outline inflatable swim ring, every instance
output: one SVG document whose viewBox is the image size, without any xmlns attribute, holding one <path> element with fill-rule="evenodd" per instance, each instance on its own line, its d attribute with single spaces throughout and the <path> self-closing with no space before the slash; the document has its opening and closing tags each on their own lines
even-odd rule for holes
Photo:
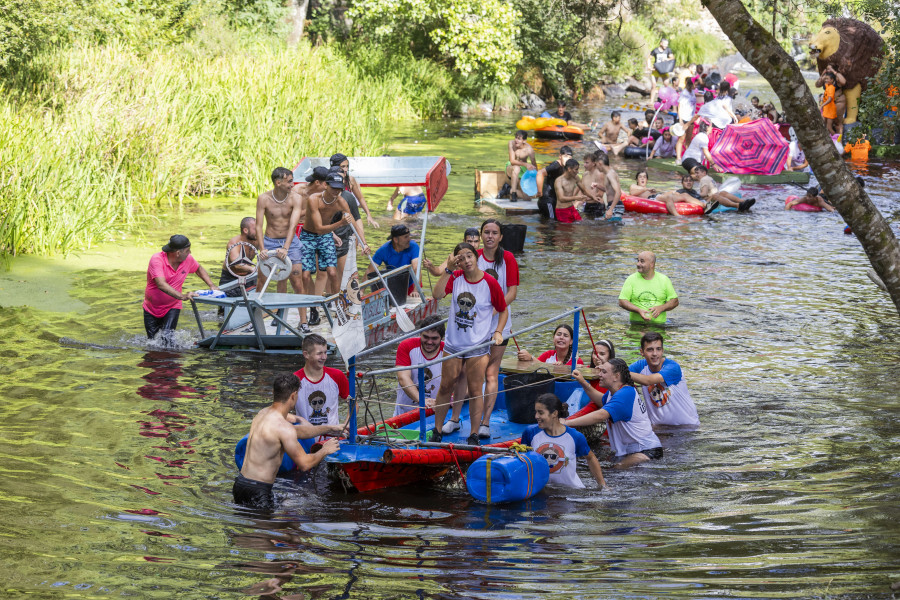
<svg viewBox="0 0 900 600">
<path fill-rule="evenodd" d="M 809 212 L 821 212 L 823 209 L 817 206 L 815 206 L 805 203 L 798 203 L 789 209 L 794 211 Z M 798 196 L 788 196 L 785 201 L 786 209 L 788 203 L 792 201 L 801 198 Z"/>
<path fill-rule="evenodd" d="M 535 137 L 542 139 L 582 140 L 584 132 L 581 128 L 570 126 L 549 126 L 537 127 L 537 121 L 541 120 L 537 118 L 534 131 Z"/>
<path fill-rule="evenodd" d="M 621 199 L 626 211 L 647 214 L 667 214 L 665 203 L 660 201 L 630 195 L 622 194 Z M 703 207 L 687 203 L 675 202 L 676 212 L 680 215 L 703 215 Z M 737 209 L 730 207 L 724 207 L 720 206 L 712 212 L 719 212 L 734 211 Z"/>
<path fill-rule="evenodd" d="M 646 147 L 630 146 L 630 145 L 625 147 L 623 151 L 623 155 L 625 158 L 640 159 L 647 159 L 651 150 L 653 150 Z"/>
</svg>

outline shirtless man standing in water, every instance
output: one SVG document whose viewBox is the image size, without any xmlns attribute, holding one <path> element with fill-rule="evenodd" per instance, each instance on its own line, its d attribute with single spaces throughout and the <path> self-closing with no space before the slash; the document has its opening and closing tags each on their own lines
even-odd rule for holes
<svg viewBox="0 0 900 600">
<path fill-rule="evenodd" d="M 250 508 L 272 510 L 275 504 L 272 488 L 285 453 L 291 458 L 301 471 L 308 471 L 320 463 L 326 456 L 339 450 L 338 437 L 332 437 L 323 443 L 320 450 L 308 455 L 299 443 L 298 438 L 306 439 L 321 436 L 341 436 L 346 433 L 342 425 L 312 425 L 306 420 L 289 413 L 296 403 L 301 380 L 292 373 L 283 372 L 276 374 L 273 384 L 274 399 L 271 405 L 261 410 L 253 419 L 248 437 L 243 464 L 233 486 L 233 496 L 235 503 Z"/>
<path fill-rule="evenodd" d="M 602 145 L 605 146 L 600 150 L 612 150 L 616 155 L 627 143 L 627 135 L 625 145 L 619 142 L 620 133 L 624 130 L 627 134 L 629 130 L 621 122 L 621 113 L 618 111 L 612 111 L 611 116 L 611 120 L 604 125 L 598 132 L 598 136 Z M 615 148 L 619 148 L 618 152 Z"/>
<path fill-rule="evenodd" d="M 598 200 L 595 193 L 584 186 L 578 174 L 579 164 L 576 160 L 570 159 L 565 162 L 565 173 L 554 182 L 557 199 L 557 206 L 555 210 L 556 219 L 562 223 L 568 223 L 580 221 L 581 217 L 577 209 L 577 202 L 590 200 L 597 202 Z"/>
<path fill-rule="evenodd" d="M 606 207 L 605 218 L 610 219 L 614 215 L 614 211 L 621 199 L 621 191 L 619 178 L 616 171 L 609 166 L 609 158 L 607 154 L 600 151 L 594 152 L 595 166 L 596 170 L 604 177 L 602 185 L 606 195 Z M 623 208 L 622 213 L 624 213 L 624 205 Z"/>
<path fill-rule="evenodd" d="M 302 197 L 294 190 L 293 173 L 284 167 L 278 167 L 272 173 L 273 189 L 258 196 L 256 207 L 256 229 L 255 233 L 257 240 L 263 240 L 263 248 L 260 252 L 260 259 L 265 260 L 272 251 L 281 259 L 289 258 L 293 266 L 289 279 L 295 293 L 302 295 L 303 291 L 300 250 L 301 245 L 295 231 L 302 218 L 303 208 Z M 277 289 L 278 293 L 286 293 L 287 282 L 283 280 L 278 282 Z"/>
<path fill-rule="evenodd" d="M 508 161 L 506 165 L 506 174 L 509 178 L 511 183 L 510 202 L 518 202 L 519 183 L 519 179 L 528 170 L 537 170 L 535 154 L 533 147 L 527 143 L 527 131 L 517 130 L 514 139 L 508 143 Z M 527 199 L 531 198 L 526 195 Z"/>
</svg>

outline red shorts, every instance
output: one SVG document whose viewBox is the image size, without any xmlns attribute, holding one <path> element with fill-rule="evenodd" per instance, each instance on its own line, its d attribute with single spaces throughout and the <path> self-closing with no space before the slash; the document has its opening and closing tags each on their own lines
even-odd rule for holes
<svg viewBox="0 0 900 600">
<path fill-rule="evenodd" d="M 301 222 L 300 224 L 299 222 L 296 228 L 296 236 L 299 238 L 301 234 L 302 230 L 303 223 Z"/>
<path fill-rule="evenodd" d="M 575 206 L 571 206 L 567 208 L 557 208 L 555 211 L 556 220 L 563 223 L 571 223 L 583 220 L 582 219 L 580 214 Z"/>
</svg>

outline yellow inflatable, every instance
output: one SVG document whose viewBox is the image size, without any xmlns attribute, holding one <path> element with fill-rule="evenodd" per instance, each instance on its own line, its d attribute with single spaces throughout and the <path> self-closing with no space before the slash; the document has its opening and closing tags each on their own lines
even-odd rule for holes
<svg viewBox="0 0 900 600">
<path fill-rule="evenodd" d="M 543 117 L 540 117 L 534 120 L 534 129 L 540 129 L 549 126 L 551 119 Z"/>
<path fill-rule="evenodd" d="M 563 119 L 557 118 L 553 118 L 548 122 L 548 126 L 558 126 L 563 127 L 567 126 L 567 122 Z"/>
<path fill-rule="evenodd" d="M 523 118 L 516 122 L 517 129 L 522 130 L 528 131 L 534 129 L 534 119 L 530 118 Z"/>
</svg>

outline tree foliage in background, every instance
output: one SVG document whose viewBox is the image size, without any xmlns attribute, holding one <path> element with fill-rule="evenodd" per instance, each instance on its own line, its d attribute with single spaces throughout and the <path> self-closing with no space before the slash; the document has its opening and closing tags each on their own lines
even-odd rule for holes
<svg viewBox="0 0 900 600">
<path fill-rule="evenodd" d="M 516 44 L 518 32 L 515 24 L 517 13 L 512 5 L 502 0 L 358 0 L 347 14 L 353 20 L 354 38 L 387 46 L 392 51 L 411 52 L 414 56 L 428 58 L 450 66 L 464 77 L 472 76 L 487 81 L 509 82 L 522 58 L 522 52 Z"/>
</svg>

